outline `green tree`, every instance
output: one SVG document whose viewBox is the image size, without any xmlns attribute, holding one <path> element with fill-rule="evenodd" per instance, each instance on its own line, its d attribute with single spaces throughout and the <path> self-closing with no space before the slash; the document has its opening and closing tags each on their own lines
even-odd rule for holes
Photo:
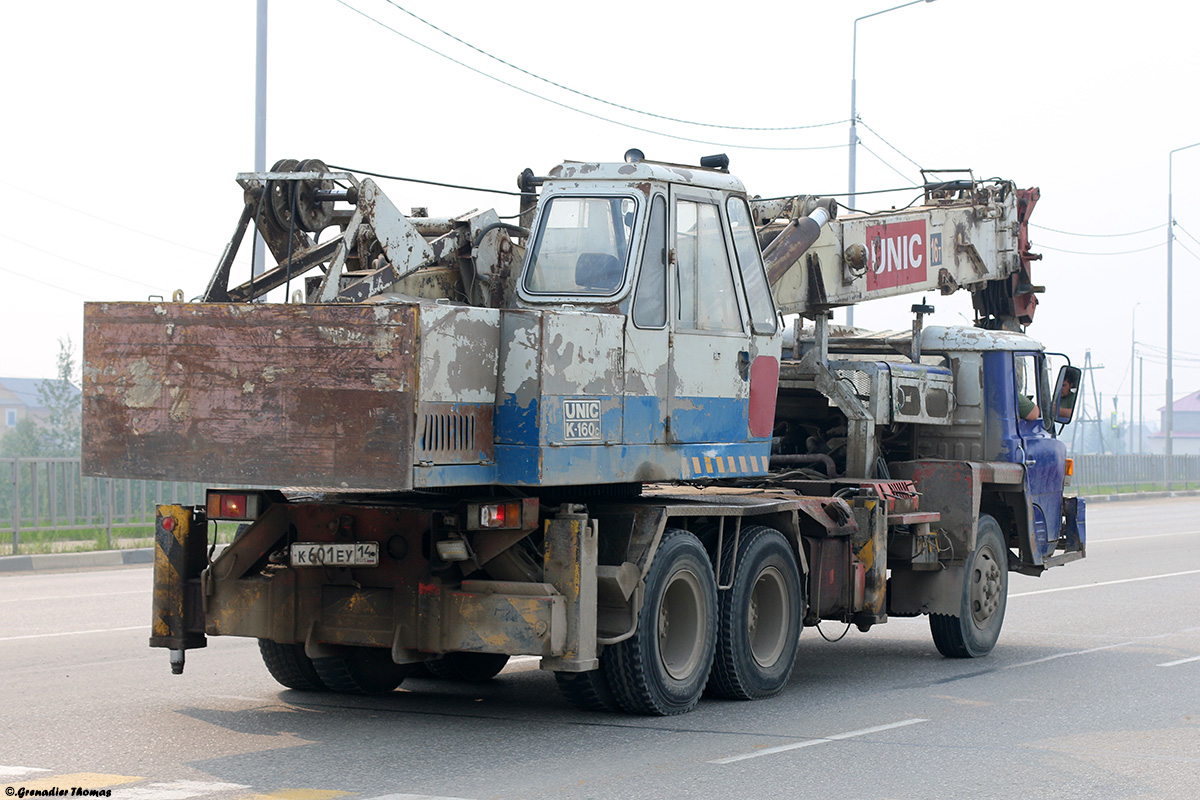
<svg viewBox="0 0 1200 800">
<path fill-rule="evenodd" d="M 0 437 L 0 457 L 9 458 L 31 458 L 45 455 L 44 450 L 45 439 L 43 431 L 30 418 L 21 418 L 17 423 L 15 427 Z"/>
<path fill-rule="evenodd" d="M 44 447 L 41 455 L 55 457 L 77 457 L 81 451 L 81 394 L 74 382 L 76 378 L 76 364 L 72 340 L 68 337 L 59 341 L 60 348 L 57 358 L 57 379 L 41 381 L 38 391 L 40 403 L 48 410 L 48 416 L 42 424 Z"/>
</svg>

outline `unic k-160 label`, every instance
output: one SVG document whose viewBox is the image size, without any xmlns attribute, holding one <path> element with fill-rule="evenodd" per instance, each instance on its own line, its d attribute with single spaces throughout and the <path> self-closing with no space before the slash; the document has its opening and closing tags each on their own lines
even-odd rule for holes
<svg viewBox="0 0 1200 800">
<path fill-rule="evenodd" d="M 601 441 L 601 402 L 597 399 L 564 399 L 562 403 L 564 424 L 564 441 L 569 442 Z"/>
</svg>

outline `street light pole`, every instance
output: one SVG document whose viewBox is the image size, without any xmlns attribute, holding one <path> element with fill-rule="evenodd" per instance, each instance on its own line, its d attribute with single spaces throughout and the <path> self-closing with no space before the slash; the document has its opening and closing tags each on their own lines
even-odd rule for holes
<svg viewBox="0 0 1200 800">
<path fill-rule="evenodd" d="M 256 17 L 256 66 L 254 171 L 263 173 L 266 169 L 265 163 L 266 113 L 267 29 L 268 0 L 257 0 Z M 265 271 L 265 242 L 256 231 L 257 240 L 251 274 L 256 277 Z"/>
<path fill-rule="evenodd" d="M 857 135 L 856 82 L 857 26 L 859 21 L 923 2 L 927 3 L 935 0 L 911 0 L 909 2 L 859 17 L 854 20 L 853 31 L 852 58 L 852 76 L 850 96 L 851 105 L 850 114 L 849 153 L 848 198 L 847 204 L 852 210 L 856 203 L 856 147 L 858 139 Z M 849 305 L 846 312 L 846 324 L 851 327 L 854 323 L 854 305 Z"/>
<path fill-rule="evenodd" d="M 1140 301 L 1134 305 L 1131 315 L 1132 319 L 1131 324 L 1131 351 L 1130 374 L 1130 396 L 1129 427 L 1129 453 L 1132 454 L 1134 450 L 1134 370 L 1136 364 L 1136 310 L 1140 303 Z"/>
<path fill-rule="evenodd" d="M 1170 489 L 1171 468 L 1170 464 L 1173 453 L 1172 437 L 1173 433 L 1173 310 L 1172 306 L 1173 292 L 1173 229 L 1174 225 L 1173 212 L 1173 157 L 1175 153 L 1195 147 L 1200 146 L 1199 142 L 1169 151 L 1168 186 L 1168 231 L 1167 254 L 1167 362 L 1166 385 L 1165 450 L 1166 489 Z"/>
</svg>

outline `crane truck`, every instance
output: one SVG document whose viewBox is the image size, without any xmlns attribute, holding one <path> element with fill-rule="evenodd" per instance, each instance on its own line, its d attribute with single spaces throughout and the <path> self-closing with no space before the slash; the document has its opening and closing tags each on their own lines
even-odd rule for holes
<svg viewBox="0 0 1200 800">
<path fill-rule="evenodd" d="M 1037 307 L 1027 223 L 1039 191 L 964 171 L 927 176 L 920 199 L 900 210 L 838 215 L 837 203 L 817 197 L 751 198 L 722 155 L 692 166 L 650 161 L 634 150 L 621 163 L 564 162 L 543 176 L 522 172 L 520 213 L 506 222 L 493 210 L 443 218 L 399 211 L 374 180 L 315 161 L 281 160 L 270 171 L 238 175 L 244 203 L 234 234 L 203 293 L 193 300 L 88 303 L 85 309 L 84 464 L 90 475 L 205 483 L 204 505 L 158 507 L 151 646 L 169 649 L 172 670 L 182 673 L 185 653 L 217 635 L 255 637 L 271 676 L 292 690 L 388 693 L 416 669 L 439 680 L 487 680 L 514 655 L 537 656 L 572 705 L 664 716 L 692 710 L 704 693 L 753 700 L 782 692 L 795 668 L 800 632 L 824 622 L 867 630 L 894 617 L 928 615 L 934 646 L 948 658 L 981 657 L 992 651 L 1002 628 L 1010 570 L 1031 575 L 1085 556 L 1085 502 L 1062 493 L 1071 467 L 1057 433 L 1071 418 L 1079 372 L 1067 362 L 1052 384 L 1044 347 L 1023 333 Z M 976 326 L 925 326 L 926 302 L 915 305 L 912 331 L 869 335 L 830 324 L 831 310 L 883 296 L 972 293 Z M 232 267 L 248 230 L 260 233 L 277 266 L 239 282 Z M 236 537 L 218 554 L 214 546 L 218 525 L 236 525 Z"/>
</svg>

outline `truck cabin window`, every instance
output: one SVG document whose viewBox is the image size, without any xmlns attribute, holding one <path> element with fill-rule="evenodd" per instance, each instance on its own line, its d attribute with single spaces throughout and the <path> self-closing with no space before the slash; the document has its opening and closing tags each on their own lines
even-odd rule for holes
<svg viewBox="0 0 1200 800">
<path fill-rule="evenodd" d="M 1022 354 L 1014 356 L 1014 375 L 1016 387 L 1017 415 L 1019 420 L 1032 422 L 1041 418 L 1041 404 L 1039 400 L 1038 383 L 1038 365 L 1036 356 L 1028 354 Z"/>
<path fill-rule="evenodd" d="M 653 199 L 646 235 L 641 267 L 635 292 L 633 308 L 633 321 L 639 328 L 662 328 L 666 323 L 667 279 L 668 254 L 667 249 L 667 216 L 665 199 L 660 194 Z"/>
<path fill-rule="evenodd" d="M 551 197 L 543 211 L 539 230 L 524 281 L 526 291 L 547 294 L 612 295 L 622 286 L 626 268 L 636 206 L 632 197 L 561 197 Z"/>
<path fill-rule="evenodd" d="M 676 254 L 678 266 L 679 328 L 709 331 L 743 331 L 742 323 L 717 205 L 681 200 L 676 203 Z"/>
<path fill-rule="evenodd" d="M 746 200 L 741 197 L 730 197 L 727 202 L 728 215 L 738 263 L 749 306 L 753 333 L 767 335 L 775 333 L 778 324 L 774 305 L 758 246 L 758 240 Z"/>
</svg>

